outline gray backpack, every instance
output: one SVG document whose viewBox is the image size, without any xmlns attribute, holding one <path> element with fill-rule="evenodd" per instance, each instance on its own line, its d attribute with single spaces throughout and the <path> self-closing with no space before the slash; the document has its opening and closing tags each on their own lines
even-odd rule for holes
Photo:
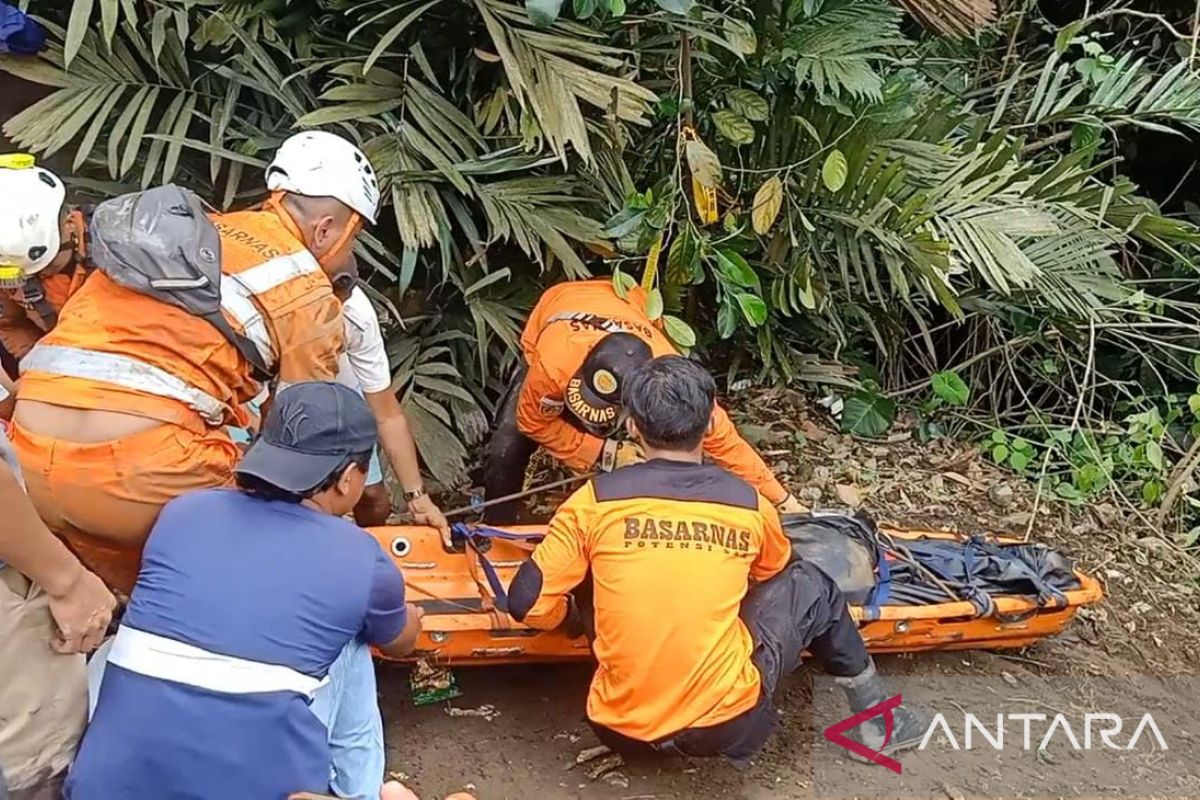
<svg viewBox="0 0 1200 800">
<path fill-rule="evenodd" d="M 194 193 L 172 184 L 114 198 L 95 206 L 90 223 L 89 260 L 117 284 L 179 308 L 212 324 L 239 352 L 252 367 L 256 380 L 268 380 L 273 374 L 252 341 L 234 330 L 221 311 L 220 237 L 216 228 L 207 216 L 203 203 Z"/>
</svg>

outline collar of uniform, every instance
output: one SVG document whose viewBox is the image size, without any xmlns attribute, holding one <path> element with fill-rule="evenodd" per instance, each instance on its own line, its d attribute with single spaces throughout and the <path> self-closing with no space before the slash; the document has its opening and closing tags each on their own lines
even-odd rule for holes
<svg viewBox="0 0 1200 800">
<path fill-rule="evenodd" d="M 703 462 L 686 461 L 663 458 L 656 458 L 643 462 L 647 464 L 670 469 L 690 469 L 704 466 Z"/>
</svg>

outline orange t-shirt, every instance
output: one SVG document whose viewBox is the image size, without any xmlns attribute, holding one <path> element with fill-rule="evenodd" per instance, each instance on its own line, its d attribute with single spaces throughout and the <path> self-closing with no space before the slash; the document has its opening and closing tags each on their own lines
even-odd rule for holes
<svg viewBox="0 0 1200 800">
<path fill-rule="evenodd" d="M 750 580 L 764 581 L 779 573 L 792 557 L 775 508 L 747 483 L 714 465 L 655 460 L 599 476 L 573 494 L 552 518 L 547 537 L 531 555 L 542 576 L 541 593 L 523 620 L 533 627 L 549 629 L 561 624 L 567 612 L 566 594 L 581 582 L 590 569 L 594 585 L 597 669 L 587 703 L 589 719 L 637 740 L 652 742 L 688 728 L 715 726 L 752 708 L 759 699 L 761 678 L 751 659 L 753 641 L 739 614 Z"/>
<path fill-rule="evenodd" d="M 553 456 L 579 472 L 591 468 L 600 457 L 604 441 L 577 428 L 563 418 L 565 389 L 593 347 L 610 332 L 577 320 L 554 318 L 566 315 L 589 314 L 614 323 L 648 343 L 654 357 L 678 354 L 676 348 L 644 311 L 646 295 L 635 286 L 623 300 L 616 293 L 609 279 L 562 283 L 547 289 L 529 316 L 521 338 L 521 346 L 528 368 L 517 406 L 517 427 Z M 725 411 L 718 404 L 714 413 L 714 426 L 703 442 L 706 455 L 747 481 L 774 503 L 782 502 L 788 494 L 753 447 L 741 437 Z"/>
</svg>

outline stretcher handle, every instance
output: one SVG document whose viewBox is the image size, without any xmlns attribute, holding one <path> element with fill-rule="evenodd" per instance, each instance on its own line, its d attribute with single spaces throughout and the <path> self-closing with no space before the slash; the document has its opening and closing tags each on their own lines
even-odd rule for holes
<svg viewBox="0 0 1200 800">
<path fill-rule="evenodd" d="M 594 471 L 544 484 L 521 491 L 488 500 L 481 503 L 459 507 L 442 513 L 447 519 L 474 513 L 495 505 L 532 496 L 550 490 L 591 479 L 596 476 L 599 472 Z"/>
</svg>

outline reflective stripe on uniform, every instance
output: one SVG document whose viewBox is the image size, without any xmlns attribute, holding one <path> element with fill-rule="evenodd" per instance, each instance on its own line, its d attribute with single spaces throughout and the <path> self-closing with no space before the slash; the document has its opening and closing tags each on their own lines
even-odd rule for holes
<svg viewBox="0 0 1200 800">
<path fill-rule="evenodd" d="M 108 663 L 148 677 L 182 684 L 224 694 L 249 694 L 288 691 L 310 697 L 328 682 L 328 678 L 315 678 L 283 665 L 254 661 L 216 653 L 172 639 L 121 625 L 108 656 Z"/>
<path fill-rule="evenodd" d="M 552 316 L 547 320 L 543 329 L 553 323 L 561 321 L 577 322 L 599 330 L 611 333 L 627 332 L 628 328 L 619 321 L 587 312 L 562 312 Z"/>
<path fill-rule="evenodd" d="M 289 281 L 320 270 L 320 265 L 306 249 L 295 253 L 277 257 L 235 274 L 243 286 L 253 294 L 262 294 Z"/>
<path fill-rule="evenodd" d="M 60 345 L 37 344 L 22 360 L 20 366 L 22 372 L 40 372 L 68 377 L 106 382 L 136 391 L 173 399 L 183 403 L 198 413 L 212 426 L 221 425 L 225 415 L 225 405 L 214 397 L 188 384 L 179 378 L 151 364 L 126 356 Z"/>
<path fill-rule="evenodd" d="M 270 334 L 260 309 L 253 298 L 253 292 L 240 280 L 240 276 L 234 276 L 223 274 L 221 278 L 221 308 L 229 317 L 241 327 L 243 335 L 252 342 L 268 368 L 273 367 L 274 359 Z"/>
</svg>

